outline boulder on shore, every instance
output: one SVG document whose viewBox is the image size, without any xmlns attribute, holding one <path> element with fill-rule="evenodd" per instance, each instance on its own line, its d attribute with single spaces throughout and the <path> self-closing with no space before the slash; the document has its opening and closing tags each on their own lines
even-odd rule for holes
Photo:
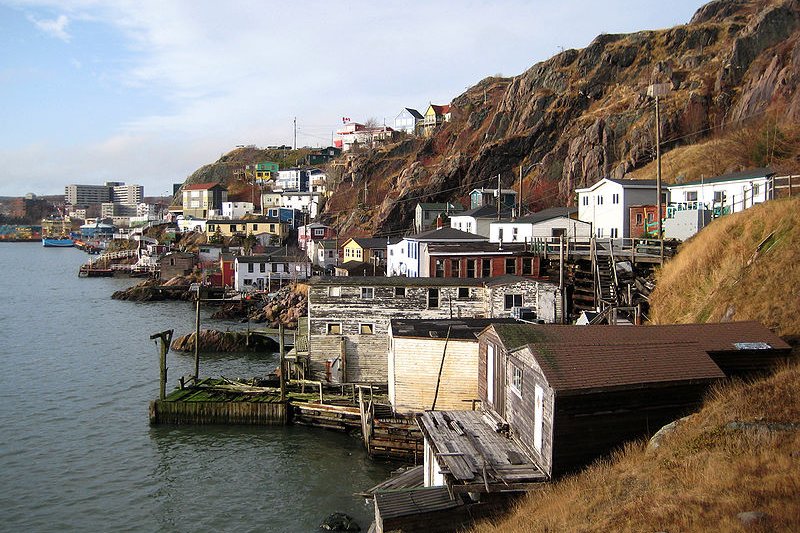
<svg viewBox="0 0 800 533">
<path fill-rule="evenodd" d="M 247 332 L 224 332 L 216 330 L 200 330 L 200 349 L 203 351 L 218 352 L 277 351 L 279 347 L 277 342 L 271 338 L 264 335 L 251 334 L 248 339 Z M 176 351 L 190 352 L 194 350 L 195 344 L 195 334 L 191 333 L 174 339 L 170 348 Z"/>
</svg>

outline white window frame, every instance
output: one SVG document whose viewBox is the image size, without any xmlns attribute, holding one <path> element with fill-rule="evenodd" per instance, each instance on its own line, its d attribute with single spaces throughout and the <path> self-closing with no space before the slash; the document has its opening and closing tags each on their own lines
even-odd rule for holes
<svg viewBox="0 0 800 533">
<path fill-rule="evenodd" d="M 341 297 L 341 286 L 329 286 L 328 289 L 328 296 L 331 297 Z"/>
<path fill-rule="evenodd" d="M 510 370 L 511 374 L 511 379 L 509 384 L 511 391 L 515 393 L 519 398 L 522 398 L 523 376 L 524 378 L 523 369 L 514 362 L 509 361 Z"/>
</svg>

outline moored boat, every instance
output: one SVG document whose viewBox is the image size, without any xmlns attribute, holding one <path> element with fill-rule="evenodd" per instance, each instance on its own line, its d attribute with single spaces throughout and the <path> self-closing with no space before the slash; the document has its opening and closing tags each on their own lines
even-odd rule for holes
<svg viewBox="0 0 800 533">
<path fill-rule="evenodd" d="M 42 245 L 45 247 L 74 247 L 74 242 L 71 238 L 67 237 L 42 237 Z"/>
</svg>

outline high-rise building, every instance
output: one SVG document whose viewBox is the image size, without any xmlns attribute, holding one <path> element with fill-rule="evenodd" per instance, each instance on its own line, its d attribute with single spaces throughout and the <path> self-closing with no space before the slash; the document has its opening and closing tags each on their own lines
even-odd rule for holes
<svg viewBox="0 0 800 533">
<path fill-rule="evenodd" d="M 76 207 L 87 207 L 91 205 L 98 205 L 104 203 L 110 203 L 134 205 L 142 202 L 144 194 L 143 186 L 139 185 L 125 185 L 124 182 L 107 182 L 103 185 L 83 185 L 73 184 L 65 186 L 65 200 L 66 204 Z"/>
</svg>

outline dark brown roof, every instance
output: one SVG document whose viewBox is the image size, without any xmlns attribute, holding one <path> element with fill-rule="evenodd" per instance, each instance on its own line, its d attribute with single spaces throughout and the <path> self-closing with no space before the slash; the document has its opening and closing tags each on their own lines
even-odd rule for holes
<svg viewBox="0 0 800 533">
<path fill-rule="evenodd" d="M 213 188 L 218 187 L 224 190 L 228 190 L 221 183 L 211 182 L 205 183 L 191 184 L 183 187 L 183 190 L 208 190 Z"/>
<path fill-rule="evenodd" d="M 653 325 L 636 327 L 628 326 L 596 325 L 583 326 L 561 325 L 538 325 L 524 324 L 498 325 L 494 329 L 508 351 L 529 343 L 548 343 L 557 342 L 580 343 L 587 345 L 595 345 L 646 342 L 650 341 L 669 342 L 677 342 L 692 341 L 697 343 L 701 349 L 707 352 L 739 351 L 735 343 L 766 343 L 774 349 L 789 349 L 789 345 L 763 325 L 754 321 L 741 322 L 663 325 Z"/>
<path fill-rule="evenodd" d="M 647 384 L 715 380 L 726 376 L 697 342 L 687 341 L 664 342 L 656 339 L 634 343 L 626 342 L 592 345 L 581 343 L 546 343 L 528 344 L 513 353 L 529 352 L 540 366 L 550 386 L 557 392 L 577 391 L 638 386 Z"/>
<path fill-rule="evenodd" d="M 390 325 L 392 335 L 396 337 L 429 338 L 443 341 L 448 338 L 448 329 L 450 339 L 469 340 L 477 342 L 477 335 L 490 324 L 497 323 L 514 323 L 515 319 L 469 318 L 461 318 L 457 319 L 392 319 Z"/>
</svg>

